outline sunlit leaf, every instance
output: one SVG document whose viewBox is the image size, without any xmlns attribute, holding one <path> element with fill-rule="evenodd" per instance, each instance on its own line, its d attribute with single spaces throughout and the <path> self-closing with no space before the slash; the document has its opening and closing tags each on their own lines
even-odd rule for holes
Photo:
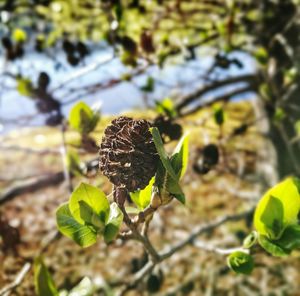
<svg viewBox="0 0 300 296">
<path fill-rule="evenodd" d="M 263 235 L 259 235 L 258 240 L 259 244 L 269 253 L 274 256 L 275 256 L 279 257 L 288 255 L 291 252 L 286 250 L 280 246 L 276 244 L 276 241 L 272 241 L 268 239 L 269 238 Z"/>
<path fill-rule="evenodd" d="M 15 40 L 17 42 L 25 42 L 27 39 L 27 33 L 23 30 L 19 28 L 16 28 L 13 33 L 12 36 L 13 40 Z"/>
<path fill-rule="evenodd" d="M 152 134 L 155 145 L 161 161 L 163 165 L 167 171 L 170 176 L 175 180 L 177 180 L 178 179 L 176 173 L 175 173 L 170 160 L 164 148 L 162 139 L 161 138 L 159 131 L 156 127 L 154 127 L 150 129 L 150 130 Z"/>
<path fill-rule="evenodd" d="M 85 183 L 81 183 L 73 192 L 71 195 L 69 205 L 70 211 L 75 219 L 81 224 L 85 224 L 85 221 L 82 219 L 80 211 L 80 201 L 84 201 L 99 217 L 104 224 L 107 220 L 109 215 L 109 203 L 105 194 L 99 189 L 95 187 Z"/>
<path fill-rule="evenodd" d="M 234 252 L 227 257 L 227 263 L 228 265 L 234 272 L 242 274 L 247 274 L 247 275 L 251 273 L 254 267 L 254 262 L 252 256 L 244 252 L 240 251 L 235 251 L 237 252 Z"/>
<path fill-rule="evenodd" d="M 89 133 L 94 130 L 100 118 L 98 113 L 94 113 L 93 111 L 86 103 L 82 102 L 79 102 L 75 105 L 74 105 L 70 112 L 69 117 L 69 122 L 71 127 L 75 129 L 81 133 Z"/>
<path fill-rule="evenodd" d="M 130 196 L 132 200 L 138 208 L 142 210 L 146 208 L 150 203 L 151 200 L 152 188 L 154 184 L 155 178 L 153 177 L 150 181 L 148 185 L 143 189 L 142 190 L 130 193 Z"/>
<path fill-rule="evenodd" d="M 91 226 L 82 225 L 75 220 L 70 211 L 68 203 L 62 205 L 57 209 L 56 214 L 56 219 L 58 228 L 61 233 L 68 237 L 72 239 L 78 244 L 82 247 L 87 247 L 95 243 L 97 238 L 97 233 L 95 229 Z"/>
<path fill-rule="evenodd" d="M 89 277 L 85 277 L 68 293 L 68 296 L 93 296 L 96 288 L 94 284 Z"/>
<path fill-rule="evenodd" d="M 250 248 L 257 242 L 258 238 L 258 233 L 256 231 L 252 231 L 244 240 L 243 243 L 243 247 L 248 249 L 249 248 Z"/>
<path fill-rule="evenodd" d="M 17 91 L 23 96 L 25 96 L 30 97 L 32 94 L 33 88 L 31 80 L 26 78 L 18 78 L 17 81 Z"/>
<path fill-rule="evenodd" d="M 175 149 L 171 158 L 171 163 L 174 170 L 179 179 L 182 178 L 186 171 L 188 163 L 189 150 L 188 147 L 189 135 L 184 135 L 186 136 L 183 136 L 178 144 Z"/>
<path fill-rule="evenodd" d="M 57 296 L 59 295 L 54 283 L 54 282 L 50 274 L 41 257 L 37 257 L 34 262 L 34 276 L 35 290 L 37 295 L 40 296 Z"/>
<path fill-rule="evenodd" d="M 121 210 L 120 210 L 118 206 L 115 202 L 110 205 L 110 212 L 109 217 L 107 223 L 105 227 L 104 234 L 104 239 L 106 243 L 108 243 L 115 239 L 118 233 L 123 220 L 123 214 Z"/>
<path fill-rule="evenodd" d="M 300 196 L 297 185 L 297 179 L 293 178 L 287 178 L 287 179 L 278 184 L 265 193 L 266 194 L 262 197 L 257 206 L 254 217 L 254 225 L 259 234 L 264 235 L 270 238 L 270 239 L 279 238 L 285 228 L 289 225 L 297 224 L 298 219 L 297 217 L 300 210 Z M 274 228 L 278 228 L 280 230 L 279 232 Z"/>
<path fill-rule="evenodd" d="M 177 114 L 177 112 L 175 108 L 173 100 L 172 100 L 169 98 L 165 98 L 164 100 L 160 101 L 156 101 L 156 111 L 161 114 L 166 115 L 171 118 L 175 117 Z"/>
</svg>

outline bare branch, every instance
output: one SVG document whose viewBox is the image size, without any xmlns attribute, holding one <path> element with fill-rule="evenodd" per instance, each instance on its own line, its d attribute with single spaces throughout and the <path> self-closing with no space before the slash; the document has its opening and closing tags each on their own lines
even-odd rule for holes
<svg viewBox="0 0 300 296">
<path fill-rule="evenodd" d="M 13 282 L 4 287 L 0 290 L 0 296 L 9 296 L 11 292 L 13 292 L 17 286 L 18 287 L 21 284 L 24 279 L 26 275 L 29 271 L 31 267 L 31 265 L 28 261 L 22 268 L 20 272 L 18 274 Z"/>
</svg>

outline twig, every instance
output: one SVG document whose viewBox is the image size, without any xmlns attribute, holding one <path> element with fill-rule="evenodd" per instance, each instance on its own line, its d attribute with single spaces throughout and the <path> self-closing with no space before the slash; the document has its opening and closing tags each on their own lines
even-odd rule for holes
<svg viewBox="0 0 300 296">
<path fill-rule="evenodd" d="M 168 258 L 188 245 L 192 244 L 197 237 L 202 234 L 206 232 L 208 232 L 225 223 L 230 221 L 234 221 L 242 219 L 246 217 L 252 213 L 254 209 L 255 208 L 251 208 L 251 209 L 242 213 L 234 215 L 227 215 L 218 218 L 213 221 L 203 225 L 198 226 L 186 239 L 172 247 L 170 247 L 165 251 L 160 254 L 160 261 L 164 260 Z"/>
<path fill-rule="evenodd" d="M 73 189 L 70 172 L 67 163 L 67 152 L 65 134 L 65 127 L 64 123 L 62 123 L 61 128 L 62 141 L 61 152 L 63 167 L 64 177 L 68 186 L 69 192 L 72 193 Z"/>
<path fill-rule="evenodd" d="M 22 268 L 20 272 L 17 275 L 14 281 L 1 289 L 0 292 L 0 296 L 6 296 L 10 295 L 10 293 L 14 291 L 16 287 L 18 287 L 22 282 L 26 275 L 29 271 L 31 267 L 31 265 L 28 261 Z"/>
<path fill-rule="evenodd" d="M 245 218 L 253 212 L 254 208 L 251 208 L 250 210 L 243 212 L 239 214 L 231 215 L 226 215 L 222 217 L 216 219 L 206 224 L 199 225 L 187 238 L 175 245 L 167 248 L 167 250 L 158 253 L 158 260 L 154 261 L 150 260 L 147 264 L 127 281 L 126 282 L 122 281 L 120 284 L 125 286 L 121 291 L 120 295 L 125 295 L 126 292 L 134 288 L 145 276 L 151 272 L 156 265 L 169 258 L 174 254 L 180 251 L 187 246 L 194 243 L 195 239 L 200 235 L 207 232 L 211 231 L 217 227 L 227 222 L 239 220 Z M 231 249 L 225 250 L 220 248 L 218 249 L 214 248 L 217 252 L 225 254 L 225 253 L 236 249 Z M 210 251 L 212 250 L 207 245 L 207 249 Z M 116 283 L 113 284 L 116 285 Z"/>
<path fill-rule="evenodd" d="M 193 245 L 198 248 L 203 250 L 215 253 L 222 255 L 227 255 L 232 253 L 236 251 L 241 251 L 247 253 L 249 253 L 249 249 L 246 249 L 242 247 L 231 248 L 225 249 L 227 248 L 221 248 L 211 245 L 206 242 L 198 240 L 196 241 L 194 241 Z"/>
</svg>

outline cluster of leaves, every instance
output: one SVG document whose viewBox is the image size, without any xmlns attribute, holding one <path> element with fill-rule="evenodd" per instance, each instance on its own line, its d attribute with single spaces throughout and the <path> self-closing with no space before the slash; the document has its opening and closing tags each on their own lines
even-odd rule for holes
<svg viewBox="0 0 300 296">
<path fill-rule="evenodd" d="M 300 223 L 299 219 L 300 207 L 300 179 L 293 177 L 289 177 L 266 192 L 257 205 L 254 216 L 254 226 L 256 230 L 251 233 L 244 241 L 244 251 L 238 251 L 231 254 L 228 258 L 228 264 L 231 269 L 238 273 L 250 274 L 254 266 L 254 262 L 252 257 L 249 253 L 249 249 L 257 243 L 265 250 L 273 256 L 287 256 L 294 250 L 300 247 Z"/>
<path fill-rule="evenodd" d="M 105 242 L 108 243 L 115 239 L 119 231 L 123 219 L 123 215 L 116 203 L 109 204 L 108 198 L 101 190 L 91 185 L 81 183 L 72 194 L 68 203 L 61 205 L 56 212 L 57 224 L 59 229 L 63 234 L 72 239 L 78 244 L 83 247 L 87 247 L 95 243 L 98 235 L 103 236 Z M 136 205 L 138 210 L 142 210 L 149 206 L 153 192 L 158 191 L 163 203 L 167 203 L 174 197 L 185 204 L 185 198 L 182 190 L 179 184 L 179 180 L 184 174 L 186 170 L 188 161 L 188 137 L 186 136 L 181 139 L 170 158 L 164 149 L 162 140 L 156 127 L 151 130 L 156 147 L 161 160 L 157 173 L 143 190 L 137 192 L 131 193 L 131 198 Z"/>
<path fill-rule="evenodd" d="M 109 204 L 108 198 L 106 196 L 100 189 L 85 183 L 81 183 L 72 194 L 68 203 L 61 205 L 57 210 L 56 215 L 58 228 L 65 236 L 69 237 L 82 247 L 87 247 L 95 243 L 98 235 L 102 235 L 106 243 L 108 243 L 115 239 L 119 231 L 119 229 L 123 220 L 123 215 L 116 203 Z"/>
</svg>

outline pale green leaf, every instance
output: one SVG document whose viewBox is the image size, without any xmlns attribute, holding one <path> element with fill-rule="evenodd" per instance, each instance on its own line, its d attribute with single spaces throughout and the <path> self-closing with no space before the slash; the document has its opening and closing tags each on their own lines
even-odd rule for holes
<svg viewBox="0 0 300 296">
<path fill-rule="evenodd" d="M 50 274 L 41 257 L 37 257 L 34 262 L 34 276 L 35 290 L 37 295 L 40 296 L 58 296 L 58 292 L 56 288 L 53 280 Z"/>
<path fill-rule="evenodd" d="M 237 252 L 234 252 L 227 257 L 227 263 L 228 265 L 234 272 L 242 274 L 247 274 L 247 275 L 251 273 L 254 267 L 254 262 L 252 256 L 244 252 L 240 251 L 235 251 Z"/>
<path fill-rule="evenodd" d="M 123 214 L 121 210 L 120 210 L 118 206 L 115 202 L 110 205 L 110 212 L 108 220 L 106 226 L 105 225 L 104 236 L 105 242 L 108 243 L 115 239 L 119 231 L 121 225 L 123 221 Z"/>
<path fill-rule="evenodd" d="M 188 158 L 189 152 L 188 145 L 189 137 L 190 136 L 186 135 L 181 138 L 175 149 L 171 158 L 171 163 L 174 170 L 179 179 L 182 178 L 186 171 L 188 163 Z"/>
<path fill-rule="evenodd" d="M 80 206 L 79 201 L 83 201 L 92 208 L 92 209 L 99 217 L 105 224 L 107 220 L 109 213 L 109 203 L 105 194 L 99 189 L 95 187 L 85 183 L 81 183 L 74 191 L 71 195 L 69 205 L 70 210 L 73 216 L 80 224 L 84 224 L 86 222 L 82 218 L 80 214 Z"/>
<path fill-rule="evenodd" d="M 99 119 L 99 117 L 98 113 L 94 113 L 93 111 L 86 103 L 82 102 L 79 102 L 75 105 L 74 105 L 70 112 L 69 119 L 70 126 L 75 129 L 81 133 L 89 133 L 94 130 L 96 126 Z"/>
<path fill-rule="evenodd" d="M 57 209 L 56 214 L 56 219 L 58 228 L 61 233 L 68 237 L 72 239 L 78 244 L 83 247 L 88 247 L 96 242 L 97 234 L 96 230 L 93 227 L 80 224 L 74 219 L 70 211 L 68 204 L 67 203 L 62 205 Z"/>
<path fill-rule="evenodd" d="M 154 184 L 155 178 L 154 176 L 150 181 L 148 185 L 143 189 L 142 190 L 130 193 L 130 196 L 132 200 L 136 205 L 138 208 L 142 210 L 146 208 L 150 203 L 151 200 L 152 188 Z"/>
<path fill-rule="evenodd" d="M 270 238 L 270 233 L 274 232 L 274 230 L 270 224 L 273 217 L 278 218 L 283 220 L 279 224 L 274 226 L 279 227 L 281 231 L 280 234 L 289 225 L 297 224 L 298 219 L 297 217 L 300 210 L 300 196 L 295 178 L 288 178 L 281 182 L 266 192 L 259 202 L 255 211 L 254 220 L 254 225 L 259 234 L 267 236 Z M 274 202 L 270 204 L 270 200 L 274 200 L 275 197 L 278 201 L 276 207 L 275 205 L 276 214 L 273 213 L 274 209 Z M 280 216 L 279 201 L 281 202 L 282 206 L 283 217 L 281 219 Z M 268 214 L 271 218 L 267 219 Z"/>
</svg>

